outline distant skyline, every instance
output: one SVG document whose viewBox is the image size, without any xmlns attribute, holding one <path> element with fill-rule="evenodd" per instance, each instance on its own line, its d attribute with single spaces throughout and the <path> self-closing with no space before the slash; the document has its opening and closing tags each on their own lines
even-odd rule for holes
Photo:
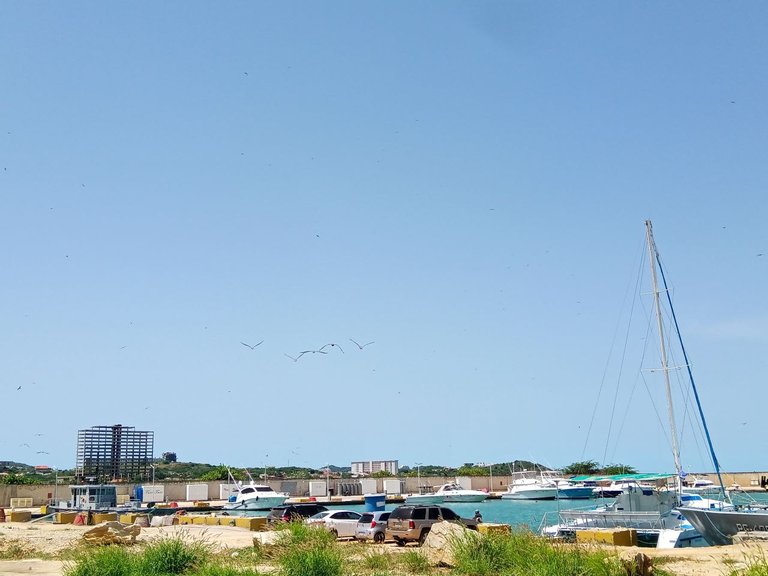
<svg viewBox="0 0 768 576">
<path fill-rule="evenodd" d="M 0 4 L 0 110 L 0 336 L 3 419 L 0 459 L 72 468 L 78 429 L 119 423 L 155 432 L 155 454 L 173 450 L 181 460 L 240 466 L 319 466 L 371 459 L 398 459 L 401 465 L 532 460 L 557 468 L 579 460 L 629 464 L 641 471 L 673 471 L 663 396 L 649 324 L 647 275 L 640 286 L 646 218 L 652 221 L 717 453 L 725 471 L 765 470 L 759 440 L 766 435 L 768 316 L 768 161 L 768 44 L 765 3 L 465 2 L 232 2 L 33 3 L 14 0 Z M 700 471 L 712 468 L 689 409 L 679 408 L 683 468 Z M 633 301 L 635 332 L 625 328 Z"/>
</svg>

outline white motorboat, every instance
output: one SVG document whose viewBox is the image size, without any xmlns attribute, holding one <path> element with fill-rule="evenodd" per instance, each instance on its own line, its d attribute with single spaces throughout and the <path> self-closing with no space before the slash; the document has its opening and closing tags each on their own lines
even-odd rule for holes
<svg viewBox="0 0 768 576">
<path fill-rule="evenodd" d="M 243 484 L 236 480 L 229 472 L 229 478 L 233 482 L 235 489 L 234 499 L 222 507 L 227 510 L 241 510 L 245 511 L 256 510 L 268 510 L 281 505 L 291 496 L 287 493 L 278 493 L 268 485 L 255 483 L 250 474 L 246 471 L 249 477 L 249 484 Z"/>
<path fill-rule="evenodd" d="M 502 499 L 521 500 L 553 500 L 557 498 L 558 494 L 558 487 L 555 481 L 541 473 L 529 471 L 513 472 L 512 479 L 509 484 L 507 490 L 501 497 Z"/>
<path fill-rule="evenodd" d="M 443 502 L 482 502 L 488 497 L 488 493 L 478 490 L 466 489 L 454 482 L 441 485 L 434 493 L 438 496 L 443 495 Z"/>
<path fill-rule="evenodd" d="M 593 497 L 594 485 L 581 482 L 575 482 L 568 479 L 561 478 L 554 481 L 558 487 L 557 499 L 589 499 Z"/>
<path fill-rule="evenodd" d="M 442 504 L 445 500 L 445 495 L 436 493 L 431 486 L 420 486 L 419 488 L 420 492 L 418 494 L 414 493 L 405 495 L 404 503 L 409 505 L 416 504 Z"/>
</svg>

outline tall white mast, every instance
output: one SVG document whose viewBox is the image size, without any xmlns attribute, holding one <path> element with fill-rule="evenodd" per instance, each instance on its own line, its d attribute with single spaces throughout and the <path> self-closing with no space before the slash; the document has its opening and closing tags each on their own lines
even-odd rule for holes
<svg viewBox="0 0 768 576">
<path fill-rule="evenodd" d="M 673 406 L 668 364 L 661 311 L 660 298 L 660 293 L 658 288 L 657 273 L 656 248 L 652 232 L 652 224 L 650 220 L 646 220 L 647 239 L 649 254 L 649 262 L 651 270 L 654 300 L 656 312 L 662 365 L 662 371 L 664 375 L 668 408 L 668 415 L 670 430 L 674 463 L 679 483 L 681 469 L 679 450 L 675 419 Z"/>
</svg>

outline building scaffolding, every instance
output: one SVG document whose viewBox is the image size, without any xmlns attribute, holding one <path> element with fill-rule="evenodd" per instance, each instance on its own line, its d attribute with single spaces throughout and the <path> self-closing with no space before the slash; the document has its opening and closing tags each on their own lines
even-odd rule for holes
<svg viewBox="0 0 768 576">
<path fill-rule="evenodd" d="M 78 431 L 77 456 L 75 475 L 78 481 L 108 482 L 113 481 L 137 481 L 146 480 L 151 477 L 150 469 L 153 458 L 154 438 L 154 431 L 138 431 L 134 428 L 118 424 L 110 426 L 97 426 Z"/>
</svg>

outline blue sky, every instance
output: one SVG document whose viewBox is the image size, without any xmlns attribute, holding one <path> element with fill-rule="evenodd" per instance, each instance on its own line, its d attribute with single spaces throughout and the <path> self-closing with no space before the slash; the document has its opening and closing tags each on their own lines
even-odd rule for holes
<svg viewBox="0 0 768 576">
<path fill-rule="evenodd" d="M 463 2 L 70 2 L 11 2 L 0 4 L 0 202 L 0 294 L 3 419 L 0 459 L 73 467 L 77 429 L 117 423 L 155 431 L 155 452 L 176 451 L 180 459 L 242 466 L 347 464 L 356 459 L 452 464 L 533 459 L 556 467 L 584 459 L 631 464 L 644 471 L 673 469 L 669 447 L 658 416 L 662 386 L 649 371 L 638 388 L 638 363 L 627 358 L 617 390 L 618 351 L 644 351 L 646 341 L 620 327 L 641 262 L 645 219 L 652 219 L 718 454 L 725 470 L 765 470 L 759 439 L 765 436 L 768 249 L 766 190 L 768 186 L 768 47 L 765 3 Z M 683 466 L 696 471 L 710 469 L 702 448 L 683 434 Z M 329 343 L 341 345 L 296 361 L 285 357 Z"/>
</svg>

